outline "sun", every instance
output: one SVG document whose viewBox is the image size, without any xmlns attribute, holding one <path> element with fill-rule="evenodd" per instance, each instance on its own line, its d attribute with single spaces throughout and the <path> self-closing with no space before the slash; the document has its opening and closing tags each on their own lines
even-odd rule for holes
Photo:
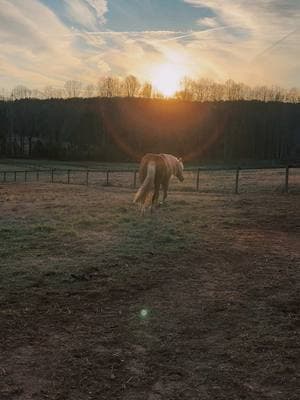
<svg viewBox="0 0 300 400">
<path fill-rule="evenodd" d="M 169 63 L 167 64 L 156 65 L 151 72 L 151 80 L 154 88 L 165 96 L 170 97 L 176 93 L 180 88 L 180 83 L 184 75 L 182 69 L 174 64 Z"/>
</svg>

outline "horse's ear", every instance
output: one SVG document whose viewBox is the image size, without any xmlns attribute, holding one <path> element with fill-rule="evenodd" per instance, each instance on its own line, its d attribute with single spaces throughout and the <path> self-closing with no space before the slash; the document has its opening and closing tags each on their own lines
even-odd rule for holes
<svg viewBox="0 0 300 400">
<path fill-rule="evenodd" d="M 179 162 L 182 162 L 182 158 L 180 156 L 178 159 Z"/>
</svg>

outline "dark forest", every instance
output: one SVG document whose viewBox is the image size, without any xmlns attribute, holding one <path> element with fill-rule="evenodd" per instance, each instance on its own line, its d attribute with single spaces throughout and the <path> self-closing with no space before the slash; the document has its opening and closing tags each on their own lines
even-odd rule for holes
<svg viewBox="0 0 300 400">
<path fill-rule="evenodd" d="M 216 162 L 220 163 L 255 162 L 261 161 L 284 162 L 300 161 L 300 104 L 277 102 L 243 101 L 201 102 L 138 98 L 113 98 L 98 98 L 48 99 L 44 100 L 28 99 L 0 102 L 0 155 L 4 157 L 22 157 L 73 160 L 89 160 L 117 162 L 122 161 L 138 161 L 143 154 L 149 152 L 163 152 L 182 156 L 186 162 L 203 163 Z"/>
</svg>

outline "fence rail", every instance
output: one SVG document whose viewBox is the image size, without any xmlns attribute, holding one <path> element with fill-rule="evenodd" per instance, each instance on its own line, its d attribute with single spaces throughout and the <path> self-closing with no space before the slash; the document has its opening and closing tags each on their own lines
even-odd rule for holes
<svg viewBox="0 0 300 400">
<path fill-rule="evenodd" d="M 204 191 L 208 184 L 208 180 L 214 180 L 215 186 L 219 187 L 222 186 L 223 191 L 231 191 L 237 194 L 240 193 L 241 181 L 247 182 L 255 186 L 260 181 L 264 181 L 266 186 L 272 185 L 284 192 L 288 193 L 290 189 L 290 171 L 298 169 L 299 173 L 300 164 L 290 164 L 278 166 L 249 166 L 245 167 L 241 166 L 229 167 L 189 167 L 185 169 L 187 184 L 183 186 L 176 185 L 178 190 L 199 191 Z M 137 181 L 138 169 L 69 169 L 53 168 L 51 169 L 0 170 L 0 181 L 2 184 L 23 182 L 27 183 L 34 182 L 62 183 L 69 184 L 94 185 L 100 184 L 103 186 L 124 186 L 133 188 L 137 188 Z M 300 192 L 300 173 L 293 174 L 293 184 Z M 268 175 L 269 180 L 264 180 L 261 175 L 261 171 Z M 220 174 L 216 176 L 212 179 L 213 174 Z M 250 176 L 255 172 L 256 176 Z M 271 178 L 270 170 L 273 174 Z"/>
</svg>

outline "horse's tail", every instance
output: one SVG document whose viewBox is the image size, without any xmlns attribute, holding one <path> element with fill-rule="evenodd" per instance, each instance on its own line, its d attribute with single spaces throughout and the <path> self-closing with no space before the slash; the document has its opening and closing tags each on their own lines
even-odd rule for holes
<svg viewBox="0 0 300 400">
<path fill-rule="evenodd" d="M 156 169 L 156 165 L 154 161 L 150 161 L 148 164 L 147 169 L 147 174 L 145 179 L 141 186 L 137 192 L 134 198 L 134 203 L 140 203 L 142 208 L 143 209 L 150 205 L 151 204 L 154 192 L 154 185 Z"/>
</svg>

